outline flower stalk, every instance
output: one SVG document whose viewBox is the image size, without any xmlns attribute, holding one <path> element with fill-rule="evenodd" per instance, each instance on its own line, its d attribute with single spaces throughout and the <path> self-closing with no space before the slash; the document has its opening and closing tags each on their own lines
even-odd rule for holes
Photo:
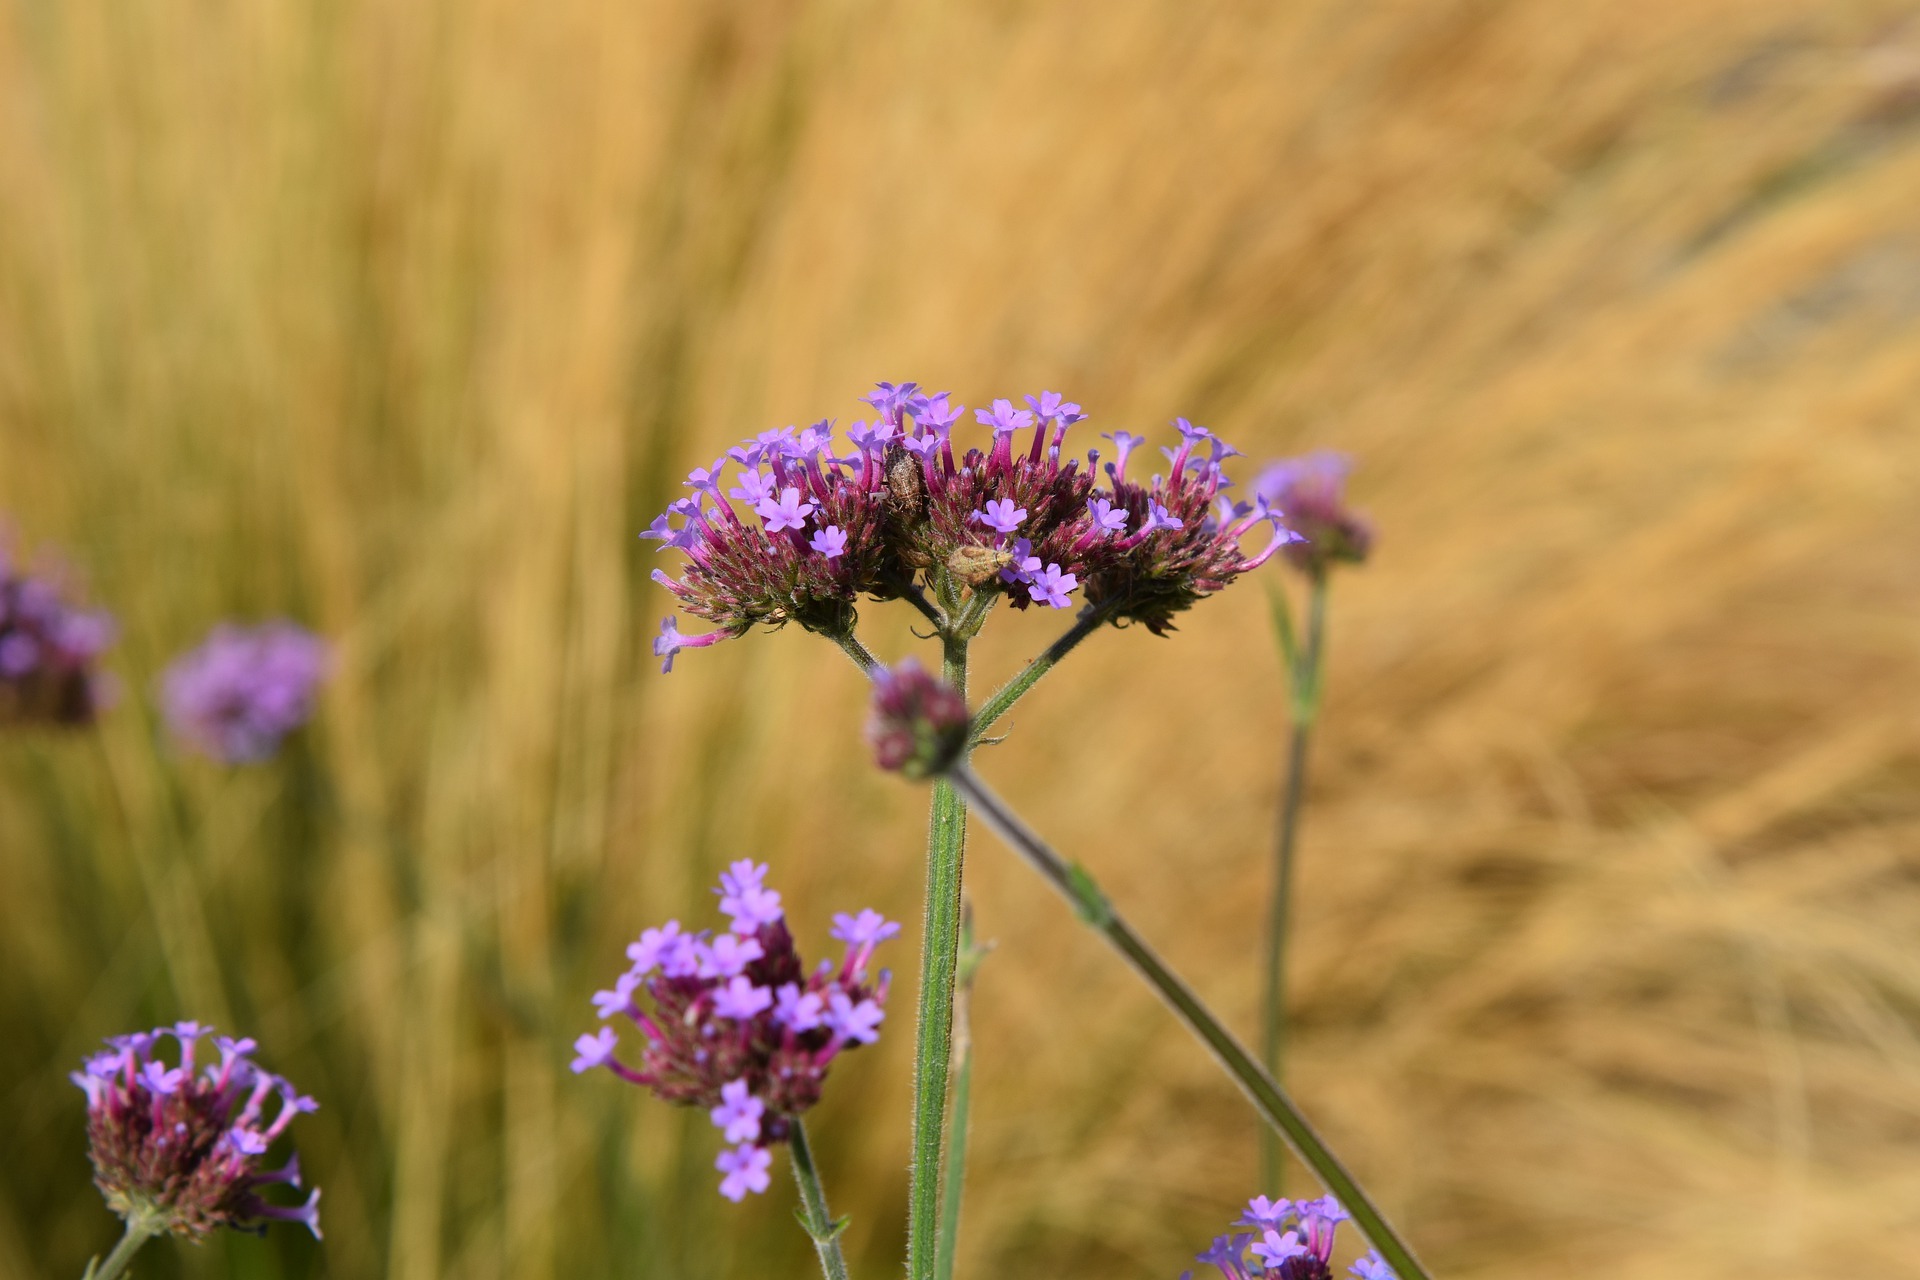
<svg viewBox="0 0 1920 1280">
<path fill-rule="evenodd" d="M 1152 987 L 1235 1080 L 1266 1121 L 1352 1215 L 1355 1223 L 1402 1280 L 1430 1280 L 1428 1272 L 1356 1181 L 1318 1135 L 1272 1075 L 1263 1068 L 1181 978 L 1173 972 L 1115 910 L 1086 868 L 1067 862 L 1034 834 L 963 762 L 953 767 L 946 778 L 981 819 L 1075 907 L 1077 913 L 1108 940 L 1132 969 Z"/>
<path fill-rule="evenodd" d="M 921 980 L 918 999 L 909 1200 L 908 1269 L 909 1280 L 931 1280 L 935 1273 L 944 1170 L 948 1090 L 952 1053 L 953 1007 L 958 966 L 967 816 L 965 802 L 954 786 L 944 778 L 934 784 L 930 810 Z M 942 677 L 964 700 L 970 634 L 956 631 L 943 636 Z"/>
<path fill-rule="evenodd" d="M 846 1218 L 835 1220 L 829 1210 L 824 1188 L 813 1159 L 804 1124 L 797 1116 L 789 1128 L 789 1143 L 792 1167 L 802 1204 L 797 1216 L 814 1243 L 825 1280 L 849 1280 L 849 1272 L 838 1240 L 849 1222 Z"/>
<path fill-rule="evenodd" d="M 972 1063 L 969 1010 L 973 977 L 981 960 L 990 948 L 977 945 L 974 939 L 970 904 L 963 903 L 960 952 L 954 1012 L 954 1060 L 951 1114 L 948 1137 L 949 1149 L 936 1252 L 936 1280 L 952 1280 L 957 1252 L 958 1231 L 963 1198 L 971 1095 Z"/>
<path fill-rule="evenodd" d="M 1312 573 L 1304 644 L 1296 641 L 1285 599 L 1276 589 L 1273 599 L 1274 616 L 1288 676 L 1291 729 L 1276 833 L 1274 871 L 1264 950 L 1261 1057 L 1268 1071 L 1276 1080 L 1284 1079 L 1283 1060 L 1286 1036 L 1286 953 L 1291 920 L 1292 882 L 1300 812 L 1305 789 L 1307 759 L 1320 699 L 1328 580 L 1324 569 Z M 1283 1167 L 1278 1141 L 1272 1131 L 1265 1131 L 1261 1143 L 1261 1185 L 1277 1194 L 1282 1188 Z"/>
<path fill-rule="evenodd" d="M 999 719 L 1046 674 L 1081 642 L 1113 616 L 1112 606 L 1089 605 L 1082 608 L 1074 624 L 1053 643 L 999 690 L 975 712 L 972 723 L 972 743 L 978 745 L 986 731 Z"/>
<path fill-rule="evenodd" d="M 123 1274 L 133 1258 L 146 1243 L 165 1231 L 164 1224 L 156 1213 L 136 1213 L 127 1217 L 124 1235 L 104 1261 L 90 1263 L 82 1280 L 114 1280 Z"/>
</svg>

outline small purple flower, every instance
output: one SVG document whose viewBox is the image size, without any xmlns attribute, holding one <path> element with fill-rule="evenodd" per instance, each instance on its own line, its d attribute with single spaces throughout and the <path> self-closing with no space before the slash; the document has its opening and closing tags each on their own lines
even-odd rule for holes
<svg viewBox="0 0 1920 1280">
<path fill-rule="evenodd" d="M 877 420 L 870 425 L 864 422 L 855 422 L 848 428 L 847 435 L 850 441 L 863 452 L 883 452 L 889 442 L 899 434 L 898 428 L 884 420 Z"/>
<path fill-rule="evenodd" d="M 111 1051 L 90 1056 L 72 1079 L 87 1095 L 89 1144 L 96 1182 L 114 1213 L 131 1220 L 137 1215 L 181 1238 L 199 1240 L 221 1226 L 256 1232 L 272 1221 L 297 1221 L 319 1237 L 317 1189 L 302 1206 L 272 1204 L 259 1193 L 274 1184 L 301 1187 L 297 1157 L 275 1170 L 261 1170 L 258 1161 L 298 1115 L 314 1111 L 318 1104 L 248 1058 L 254 1042 L 214 1037 L 221 1061 L 196 1068 L 194 1046 L 211 1032 L 196 1023 L 109 1039 Z M 168 1035 L 180 1043 L 179 1065 L 171 1067 L 153 1055 Z M 277 1098 L 270 1122 L 264 1111 Z"/>
<path fill-rule="evenodd" d="M 1248 1243 L 1252 1238 L 1249 1233 L 1227 1233 L 1215 1238 L 1206 1250 L 1195 1256 L 1195 1261 L 1218 1268 L 1228 1280 L 1247 1280 L 1245 1268 L 1245 1254 Z"/>
<path fill-rule="evenodd" d="M 944 435 L 963 414 L 965 405 L 948 406 L 949 393 L 942 392 L 923 399 L 914 415 L 917 423 L 936 435 Z"/>
<path fill-rule="evenodd" d="M 1128 513 L 1126 509 L 1102 498 L 1089 499 L 1088 509 L 1093 521 L 1093 527 L 1096 532 L 1104 534 L 1125 534 L 1128 520 Z"/>
<path fill-rule="evenodd" d="M 918 391 L 918 383 L 906 382 L 898 384 L 883 381 L 876 384 L 876 390 L 862 397 L 865 402 L 897 422 L 900 415 Z"/>
<path fill-rule="evenodd" d="M 806 520 L 816 509 L 816 504 L 802 501 L 799 488 L 789 486 L 782 489 L 777 500 L 770 497 L 757 504 L 753 510 L 764 520 L 767 532 L 774 533 L 789 530 L 800 530 L 804 528 Z"/>
<path fill-rule="evenodd" d="M 663 659 L 661 670 L 664 674 L 671 672 L 674 658 L 681 650 L 708 647 L 729 638 L 729 632 L 717 631 L 694 635 L 683 633 L 678 629 L 677 618 L 670 615 L 662 619 L 661 634 L 653 641 L 653 655 Z"/>
<path fill-rule="evenodd" d="M 1001 398 L 992 401 L 991 409 L 975 410 L 976 422 L 991 427 L 997 437 L 1033 425 L 1035 414 L 1026 410 L 1016 410 L 1009 399 Z"/>
<path fill-rule="evenodd" d="M 825 1002 L 819 994 L 811 992 L 803 994 L 796 983 L 785 983 L 777 989 L 774 1016 L 776 1022 L 796 1033 L 808 1032 L 823 1025 L 825 1021 Z"/>
<path fill-rule="evenodd" d="M 901 925 L 888 920 L 878 912 L 871 909 L 862 909 L 857 916 L 841 913 L 835 913 L 831 936 L 852 946 L 872 945 L 890 939 L 900 933 Z"/>
<path fill-rule="evenodd" d="M 837 558 L 844 553 L 848 544 L 848 535 L 835 525 L 828 525 L 814 533 L 809 542 L 811 549 L 819 553 L 829 560 Z"/>
<path fill-rule="evenodd" d="M 750 1144 L 721 1151 L 714 1166 L 725 1175 L 720 1186 L 720 1193 L 731 1201 L 738 1203 L 749 1193 L 764 1193 L 770 1185 L 769 1169 L 772 1158 L 770 1150 Z"/>
<path fill-rule="evenodd" d="M 707 467 L 696 468 L 690 472 L 682 486 L 713 495 L 717 500 L 720 494 L 720 474 L 728 459 L 723 455 Z"/>
<path fill-rule="evenodd" d="M 1029 513 L 1025 508 L 1017 508 L 1012 499 L 988 500 L 983 510 L 976 510 L 970 518 L 974 522 L 978 522 L 1002 534 L 1011 534 L 1017 531 Z"/>
<path fill-rule="evenodd" d="M 1109 434 L 1103 434 L 1101 438 L 1113 440 L 1118 458 L 1109 465 L 1110 470 L 1116 480 L 1124 480 L 1129 456 L 1134 451 L 1148 442 L 1146 437 L 1131 434 L 1125 431 L 1119 431 Z"/>
<path fill-rule="evenodd" d="M 722 1103 L 710 1111 L 710 1118 L 715 1126 L 722 1129 L 724 1140 L 730 1143 L 751 1143 L 759 1138 L 761 1131 L 761 1118 L 765 1110 L 762 1100 L 751 1095 L 746 1080 L 734 1080 L 722 1087 Z"/>
<path fill-rule="evenodd" d="M 870 999 L 854 1003 L 844 992 L 836 991 L 830 997 L 825 1024 L 838 1035 L 848 1040 L 864 1044 L 872 1043 L 878 1039 L 878 1027 L 884 1017 L 884 1012 L 878 1004 Z"/>
<path fill-rule="evenodd" d="M 1048 564 L 1043 572 L 1031 575 L 1028 580 L 1029 592 L 1034 602 L 1044 604 L 1054 608 L 1068 608 L 1071 603 L 1069 595 L 1078 585 L 1076 576 L 1070 573 L 1063 573 L 1059 564 Z"/>
<path fill-rule="evenodd" d="M 742 471 L 738 478 L 738 485 L 728 490 L 728 497 L 744 501 L 751 508 L 757 508 L 760 504 L 774 499 L 774 482 L 770 476 L 756 469 Z"/>
<path fill-rule="evenodd" d="M 576 1039 L 574 1046 L 576 1055 L 571 1064 L 571 1070 L 578 1074 L 606 1064 L 612 1060 L 617 1042 L 617 1034 L 611 1027 L 603 1027 L 596 1032 L 582 1035 Z"/>
<path fill-rule="evenodd" d="M 1164 505 L 1156 502 L 1151 504 L 1148 516 L 1143 522 L 1139 531 L 1143 534 L 1158 529 L 1178 530 L 1185 527 L 1184 522 L 1171 514 Z"/>
<path fill-rule="evenodd" d="M 1067 425 L 1083 420 L 1085 416 L 1081 411 L 1081 406 L 1067 401 L 1059 392 L 1043 391 L 1037 398 L 1030 394 L 1023 398 L 1039 419 L 1046 421 L 1058 421 Z"/>
<path fill-rule="evenodd" d="M 762 957 L 764 953 L 760 942 L 753 938 L 741 939 L 730 933 L 720 935 L 702 950 L 698 975 L 704 978 L 728 978 L 741 973 L 747 964 Z"/>
<path fill-rule="evenodd" d="M 662 926 L 645 930 L 639 940 L 629 946 L 626 953 L 633 965 L 632 972 L 635 977 L 645 977 L 661 965 L 663 956 L 683 943 L 685 939 L 678 920 L 669 920 Z"/>
<path fill-rule="evenodd" d="M 726 985 L 715 990 L 713 1008 L 717 1016 L 745 1022 L 773 1006 L 774 994 L 766 988 L 756 985 L 744 975 L 733 976 Z"/>
<path fill-rule="evenodd" d="M 1348 1273 L 1359 1280 L 1399 1280 L 1397 1274 L 1379 1255 L 1375 1250 L 1370 1252 L 1350 1266 Z"/>
<path fill-rule="evenodd" d="M 632 1007 L 632 997 L 640 981 L 640 974 L 630 971 L 617 980 L 614 988 L 595 992 L 592 997 L 596 1012 L 601 1019 L 605 1020 L 627 1011 Z"/>
<path fill-rule="evenodd" d="M 1296 1211 L 1294 1203 L 1286 1198 L 1271 1200 L 1262 1194 L 1250 1200 L 1239 1224 L 1259 1228 L 1263 1230 L 1278 1227 L 1293 1217 Z"/>
<path fill-rule="evenodd" d="M 1264 1232 L 1261 1240 L 1253 1243 L 1251 1252 L 1271 1269 L 1277 1269 L 1290 1259 L 1306 1256 L 1309 1251 L 1294 1231 L 1282 1233 L 1269 1229 Z"/>
<path fill-rule="evenodd" d="M 329 669 L 327 646 L 315 635 L 291 623 L 275 622 L 251 629 L 225 623 L 215 629 L 201 646 L 175 660 L 162 679 L 162 697 L 170 730 L 183 744 L 215 760 L 231 764 L 259 762 L 270 757 L 287 736 L 311 716 L 317 692 Z"/>
<path fill-rule="evenodd" d="M 731 917 L 733 929 L 744 934 L 782 918 L 781 894 L 765 887 L 764 880 L 768 872 L 767 864 L 741 859 L 733 862 L 720 878 L 720 910 Z"/>
</svg>

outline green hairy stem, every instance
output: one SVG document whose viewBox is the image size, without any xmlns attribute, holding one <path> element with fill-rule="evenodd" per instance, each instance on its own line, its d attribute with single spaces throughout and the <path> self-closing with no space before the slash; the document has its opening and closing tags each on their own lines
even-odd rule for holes
<svg viewBox="0 0 1920 1280">
<path fill-rule="evenodd" d="M 1102 934 L 1135 972 L 1147 981 L 1236 1081 L 1262 1115 L 1345 1208 L 1372 1245 L 1403 1280 L 1430 1280 L 1427 1271 L 1357 1182 L 1315 1132 L 1283 1089 L 1193 992 L 1114 909 L 1086 869 L 1066 861 L 1044 843 L 962 763 L 947 775 L 957 791 L 992 829 L 1074 906 L 1080 917 Z"/>
<path fill-rule="evenodd" d="M 1275 1080 L 1283 1080 L 1283 1054 L 1285 1046 L 1286 954 L 1290 926 L 1293 871 L 1300 812 L 1304 795 L 1308 751 L 1319 704 L 1325 627 L 1327 577 L 1322 573 L 1313 577 L 1305 648 L 1296 647 L 1284 597 L 1275 596 L 1275 618 L 1289 677 L 1291 729 L 1282 799 L 1276 837 L 1273 885 L 1265 941 L 1262 1034 L 1262 1061 Z M 1271 1131 L 1264 1131 L 1261 1143 L 1261 1192 L 1278 1196 L 1282 1188 L 1282 1167 L 1278 1140 Z"/>
<path fill-rule="evenodd" d="M 825 1280 L 849 1280 L 849 1273 L 838 1239 L 846 1225 L 846 1220 L 834 1220 L 828 1207 L 824 1189 L 814 1162 L 803 1121 L 797 1116 L 792 1118 L 789 1140 L 792 1165 L 802 1204 L 798 1216 L 815 1245 Z"/>
<path fill-rule="evenodd" d="M 149 1240 L 162 1233 L 163 1229 L 153 1214 L 136 1212 L 127 1218 L 125 1231 L 121 1239 L 103 1263 L 90 1264 L 82 1280 L 115 1280 L 123 1274 L 135 1255 Z"/>
<path fill-rule="evenodd" d="M 970 1115 L 972 1060 L 969 1013 L 973 976 L 987 949 L 975 945 L 970 908 L 963 901 L 960 950 L 954 1018 L 954 1076 L 949 1134 L 949 1150 L 936 1253 L 936 1280 L 953 1280 L 965 1176 L 966 1144 Z"/>
</svg>

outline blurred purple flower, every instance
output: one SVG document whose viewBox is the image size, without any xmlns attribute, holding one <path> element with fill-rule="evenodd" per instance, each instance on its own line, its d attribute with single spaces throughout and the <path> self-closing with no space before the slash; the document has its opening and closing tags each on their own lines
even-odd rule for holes
<svg viewBox="0 0 1920 1280">
<path fill-rule="evenodd" d="M 162 699 L 169 728 L 179 742 L 213 759 L 229 764 L 252 763 L 270 758 L 287 735 L 302 725 L 312 714 L 317 689 L 329 671 L 327 646 L 311 633 L 289 622 L 271 622 L 251 629 L 227 623 L 217 626 L 202 645 L 174 660 L 162 678 Z"/>
<path fill-rule="evenodd" d="M 1278 460 L 1265 467 L 1254 482 L 1254 493 L 1301 539 L 1284 549 L 1288 561 L 1304 572 L 1319 575 L 1336 562 L 1360 563 L 1370 555 L 1374 537 L 1371 522 L 1346 504 L 1345 487 L 1352 463 L 1347 455 L 1322 449 L 1299 457 Z"/>
<path fill-rule="evenodd" d="M 0 723 L 89 724 L 110 699 L 108 679 L 97 670 L 99 658 L 115 639 L 115 625 L 108 613 L 80 609 L 68 600 L 65 576 L 55 564 L 32 573 L 15 564 L 10 537 L 0 528 Z"/>
</svg>

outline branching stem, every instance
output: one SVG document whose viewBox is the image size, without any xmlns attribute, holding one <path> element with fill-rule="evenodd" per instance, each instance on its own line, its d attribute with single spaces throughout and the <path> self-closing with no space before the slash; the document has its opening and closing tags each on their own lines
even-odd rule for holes
<svg viewBox="0 0 1920 1280">
<path fill-rule="evenodd" d="M 1357 1182 L 1315 1132 L 1282 1088 L 1196 995 L 1113 908 L 1090 874 L 1082 867 L 1065 861 L 1036 835 L 962 763 L 948 774 L 950 782 L 981 819 L 1075 907 L 1078 914 L 1106 938 L 1132 969 L 1152 987 L 1236 1081 L 1260 1113 L 1349 1212 L 1359 1229 L 1403 1280 L 1429 1280 L 1428 1273 Z"/>
</svg>

